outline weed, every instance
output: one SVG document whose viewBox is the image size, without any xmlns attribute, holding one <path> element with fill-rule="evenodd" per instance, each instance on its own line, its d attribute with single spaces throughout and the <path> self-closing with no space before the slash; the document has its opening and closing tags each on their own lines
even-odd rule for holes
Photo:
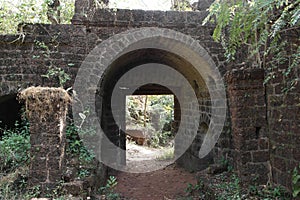
<svg viewBox="0 0 300 200">
<path fill-rule="evenodd" d="M 105 195 L 105 199 L 110 200 L 118 200 L 120 199 L 120 195 L 114 191 L 114 190 L 118 183 L 117 184 L 117 180 L 114 176 L 110 176 L 105 186 L 100 188 L 100 193 L 103 195 Z"/>
<path fill-rule="evenodd" d="M 87 149 L 84 145 L 82 139 L 78 136 L 81 134 L 83 134 L 81 129 L 77 127 L 72 123 L 69 123 L 71 124 L 67 126 L 66 131 L 66 137 L 68 145 L 66 150 L 67 152 L 68 153 L 74 155 L 78 155 L 81 162 L 81 164 L 88 163 L 92 161 L 95 157 L 95 154 L 91 151 Z"/>
<path fill-rule="evenodd" d="M 41 76 L 46 78 L 49 79 L 58 79 L 60 87 L 64 87 L 65 83 L 71 79 L 70 75 L 69 74 L 65 72 L 65 70 L 61 68 L 54 65 L 51 60 L 51 52 L 49 47 L 45 42 L 36 40 L 35 43 L 35 45 L 41 49 L 39 53 L 41 55 L 34 55 L 33 58 L 39 58 L 42 56 L 44 59 L 49 60 L 49 64 L 47 73 Z M 53 46 L 55 47 L 59 46 L 59 43 L 56 42 L 57 36 L 53 36 L 55 37 L 51 37 L 51 39 L 53 43 L 57 43 L 57 44 Z M 71 67 L 75 65 L 73 63 L 69 63 L 68 62 L 67 66 Z"/>
<path fill-rule="evenodd" d="M 6 130 L 2 130 L 3 132 L 3 136 L 1 141 L 0 142 L 0 171 L 9 172 L 11 172 L 18 168 L 18 167 L 27 165 L 29 161 L 30 139 L 29 127 L 29 123 L 27 122 L 22 122 L 20 125 L 17 121 L 15 124 L 15 128 L 14 129 Z"/>
<path fill-rule="evenodd" d="M 228 159 L 227 159 L 223 156 L 222 156 L 219 162 L 219 164 L 225 168 L 226 170 L 226 167 L 228 172 L 232 172 L 234 168 L 233 167 L 230 163 Z"/>
<path fill-rule="evenodd" d="M 48 72 L 45 74 L 41 76 L 49 79 L 57 77 L 59 82 L 60 87 L 63 87 L 67 81 L 71 79 L 69 75 L 70 74 L 68 74 L 62 69 L 58 67 L 49 67 Z"/>
<path fill-rule="evenodd" d="M 200 184 L 196 184 L 194 185 L 190 183 L 188 183 L 188 185 L 186 189 L 185 188 L 185 192 L 189 194 L 193 194 L 194 192 L 199 190 L 200 188 L 201 190 L 201 185 Z"/>
<path fill-rule="evenodd" d="M 218 200 L 225 200 L 229 199 L 234 200 L 240 200 L 241 198 L 241 193 L 240 184 L 239 186 L 240 181 L 237 175 L 233 174 L 232 175 L 229 182 L 225 182 L 218 185 L 216 185 L 216 188 L 224 192 L 219 193 L 217 197 Z"/>
<path fill-rule="evenodd" d="M 90 171 L 87 169 L 83 169 L 85 168 L 81 169 L 80 169 L 78 173 L 79 178 L 84 178 L 89 176 L 90 175 Z"/>
<path fill-rule="evenodd" d="M 89 165 L 95 159 L 95 155 L 93 151 L 90 150 L 85 147 L 82 140 L 79 136 L 80 134 L 84 134 L 82 129 L 77 127 L 73 123 L 69 123 L 71 124 L 67 126 L 66 131 L 66 136 L 68 145 L 66 150 L 69 155 L 76 156 L 79 158 L 80 169 L 78 172 L 78 177 L 81 179 L 87 177 L 91 174 L 90 170 L 83 167 Z"/>
<path fill-rule="evenodd" d="M 295 167 L 292 174 L 292 182 L 293 190 L 292 194 L 294 198 L 298 197 L 300 193 L 300 175 L 298 170 L 300 169 L 300 163 L 298 167 L 299 168 Z"/>
<path fill-rule="evenodd" d="M 156 157 L 156 159 L 161 161 L 166 160 L 172 160 L 174 157 L 174 148 L 172 148 L 164 150 L 163 154 Z"/>
<path fill-rule="evenodd" d="M 215 196 L 213 191 L 206 185 L 205 185 L 203 180 L 201 179 L 199 179 L 197 183 L 197 184 L 194 185 L 189 183 L 185 191 L 189 196 L 187 199 L 189 199 L 189 197 L 191 197 L 190 199 L 196 199 L 194 198 L 201 199 L 215 199 L 214 196 Z"/>
</svg>

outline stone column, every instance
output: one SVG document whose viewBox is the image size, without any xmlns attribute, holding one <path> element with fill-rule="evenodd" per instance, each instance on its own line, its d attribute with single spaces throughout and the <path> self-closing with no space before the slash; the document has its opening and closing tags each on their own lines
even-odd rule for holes
<svg viewBox="0 0 300 200">
<path fill-rule="evenodd" d="M 62 177 L 64 165 L 65 147 L 65 132 L 66 116 L 68 105 L 70 102 L 70 97 L 66 91 L 61 88 L 31 87 L 22 91 L 19 96 L 20 99 L 25 101 L 26 111 L 26 115 L 30 124 L 30 138 L 31 148 L 30 153 L 31 159 L 29 173 L 29 178 L 28 180 L 29 186 L 40 186 L 41 196 L 51 192 L 55 188 Z"/>
<path fill-rule="evenodd" d="M 229 104 L 232 123 L 232 136 L 234 152 L 234 160 L 235 168 L 242 182 L 266 184 L 269 178 L 270 170 L 269 140 L 266 129 L 267 125 L 266 117 L 265 88 L 263 84 L 264 78 L 264 69 L 241 69 L 239 70 L 234 70 L 226 74 L 226 76 L 228 87 Z"/>
</svg>

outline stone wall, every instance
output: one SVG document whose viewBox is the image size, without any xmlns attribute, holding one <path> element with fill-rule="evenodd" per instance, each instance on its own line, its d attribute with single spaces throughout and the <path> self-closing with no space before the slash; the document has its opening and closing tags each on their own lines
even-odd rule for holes
<svg viewBox="0 0 300 200">
<path fill-rule="evenodd" d="M 209 26 L 201 26 L 201 21 L 205 16 L 205 12 L 183 12 L 171 11 L 165 12 L 161 11 L 121 10 L 114 12 L 111 10 L 93 10 L 93 13 L 89 14 L 90 18 L 82 18 L 78 7 L 72 25 L 27 25 L 23 29 L 26 33 L 24 37 L 17 40 L 18 36 L 8 35 L 0 36 L 0 71 L 1 83 L 0 96 L 12 93 L 16 93 L 19 89 L 29 86 L 59 86 L 57 77 L 47 78 L 43 75 L 47 74 L 48 67 L 54 66 L 62 69 L 71 76 L 71 80 L 66 83 L 65 88 L 71 87 L 78 69 L 88 53 L 98 44 L 114 35 L 134 28 L 147 27 L 160 27 L 175 30 L 190 36 L 198 41 L 205 49 L 218 67 L 223 75 L 226 70 L 224 64 L 225 59 L 223 55 L 223 50 L 221 45 L 213 41 L 211 37 L 213 27 Z M 218 155 L 222 155 L 222 148 L 229 143 L 225 142 L 221 148 L 218 148 Z M 197 155 L 197 151 L 191 154 Z M 43 48 L 44 44 L 48 47 Z"/>
<path fill-rule="evenodd" d="M 231 114 L 232 130 L 232 137 L 235 169 L 236 169 L 243 182 L 266 184 L 270 179 L 270 172 L 271 172 L 269 160 L 270 160 L 269 145 L 269 139 L 267 129 L 265 94 L 265 89 L 263 84 L 264 80 L 264 70 L 260 69 L 242 69 L 238 70 L 234 70 L 228 73 L 226 77 L 227 78 L 229 99 L 229 105 Z"/>
<path fill-rule="evenodd" d="M 284 63 L 277 68 L 270 67 L 273 71 L 274 78 L 271 79 L 267 85 L 267 99 L 268 115 L 267 115 L 269 126 L 270 147 L 272 171 L 272 178 L 274 183 L 284 186 L 291 190 L 292 188 L 292 173 L 294 168 L 300 165 L 300 150 L 299 146 L 300 142 L 300 90 L 299 82 L 300 72 L 300 66 L 295 66 L 291 71 L 289 75 L 283 75 L 287 70 L 287 65 Z M 287 41 L 287 43 L 292 45 L 288 47 L 287 52 L 291 52 L 300 45 L 298 38 L 299 38 L 299 30 L 286 32 L 282 37 Z M 290 88 L 290 80 L 295 78 L 299 78 L 295 84 L 293 89 L 287 92 L 285 91 Z"/>
<path fill-rule="evenodd" d="M 29 86 L 59 86 L 57 78 L 48 78 L 41 76 L 47 74 L 48 67 L 53 66 L 63 69 L 71 76 L 71 80 L 75 78 L 77 71 L 86 54 L 86 46 L 81 41 L 86 39 L 86 30 L 84 26 L 64 25 L 40 25 L 27 25 L 24 29 L 25 33 L 24 37 L 16 35 L 0 35 L 0 96 L 13 93 L 17 93 L 21 88 L 25 88 Z M 36 42 L 43 42 L 49 49 L 49 51 L 38 44 Z M 66 86 L 71 86 L 73 81 L 69 81 Z"/>
<path fill-rule="evenodd" d="M 213 41 L 211 35 L 214 27 L 209 26 L 201 26 L 201 22 L 206 15 L 200 12 L 155 11 L 129 10 L 118 10 L 117 12 L 102 10 L 96 10 L 91 20 L 81 19 L 77 13 L 74 17 L 72 25 L 41 25 L 43 24 L 28 25 L 23 28 L 25 36 L 13 35 L 0 35 L 0 85 L 0 96 L 17 92 L 19 88 L 25 88 L 30 85 L 39 85 L 58 86 L 58 80 L 54 79 L 50 80 L 41 76 L 47 74 L 48 66 L 55 66 L 61 68 L 71 75 L 71 79 L 73 80 L 81 63 L 89 52 L 98 44 L 114 35 L 134 28 L 147 27 L 159 27 L 172 29 L 191 36 L 199 42 L 206 50 L 219 68 L 223 75 L 226 70 L 224 64 L 225 59 L 221 45 Z M 36 43 L 38 42 L 46 43 L 44 44 L 49 47 L 49 53 L 45 54 L 46 50 Z M 73 81 L 69 81 L 66 86 L 71 86 Z"/>
<path fill-rule="evenodd" d="M 229 67 L 224 65 L 224 52 L 221 45 L 213 41 L 211 37 L 214 26 L 202 26 L 201 23 L 205 16 L 206 11 L 193 12 L 125 10 L 102 10 L 92 9 L 87 12 L 87 8 L 83 5 L 76 7 L 76 13 L 72 25 L 28 25 L 24 27 L 25 36 L 0 35 L 0 96 L 18 93 L 19 89 L 34 85 L 49 86 L 58 86 L 58 79 L 43 77 L 47 72 L 49 66 L 59 67 L 71 76 L 71 80 L 67 82 L 66 87 L 72 86 L 79 67 L 87 55 L 94 47 L 115 34 L 136 28 L 151 27 L 168 28 L 189 35 L 203 46 L 218 67 L 223 76 L 227 70 L 242 68 L 238 66 Z M 296 89 L 287 94 L 283 94 L 282 90 L 285 86 L 285 77 L 279 75 L 268 84 L 266 91 L 263 85 L 264 71 L 257 69 L 230 71 L 227 76 L 228 92 L 228 99 L 230 110 L 225 127 L 214 152 L 216 161 L 222 157 L 232 160 L 241 177 L 245 180 L 259 179 L 259 182 L 264 183 L 271 178 L 276 183 L 291 188 L 291 171 L 300 162 L 299 141 L 299 113 L 299 85 L 296 85 Z M 44 47 L 38 42 L 43 42 L 49 49 Z M 198 149 L 198 144 L 192 148 Z M 300 70 L 293 72 L 299 74 Z M 78 6 L 80 1 L 75 1 Z"/>
</svg>

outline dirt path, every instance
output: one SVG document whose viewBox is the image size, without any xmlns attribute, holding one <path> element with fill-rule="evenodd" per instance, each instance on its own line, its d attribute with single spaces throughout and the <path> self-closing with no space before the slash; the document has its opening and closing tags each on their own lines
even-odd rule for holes
<svg viewBox="0 0 300 200">
<path fill-rule="evenodd" d="M 167 167 L 163 169 L 152 172 L 140 174 L 127 173 L 121 172 L 117 175 L 118 184 L 116 190 L 119 194 L 126 199 L 135 200 L 159 200 L 176 199 L 179 197 L 185 196 L 185 190 L 187 187 L 188 183 L 195 184 L 197 183 L 195 175 L 188 172 L 173 165 Z"/>
<path fill-rule="evenodd" d="M 127 167 L 129 167 L 136 170 L 136 172 L 141 172 L 150 171 L 155 168 L 160 169 L 155 171 L 144 173 L 130 173 L 120 172 L 116 175 L 118 183 L 116 190 L 116 192 L 120 193 L 123 198 L 133 200 L 160 200 L 175 199 L 180 196 L 184 196 L 188 183 L 196 184 L 195 175 L 188 172 L 178 167 L 173 164 L 173 160 L 165 161 L 161 161 L 156 158 L 164 154 L 164 152 L 169 151 L 169 149 L 155 149 L 131 144 L 127 144 Z M 163 169 L 162 166 L 166 166 Z"/>
<path fill-rule="evenodd" d="M 173 159 L 165 160 L 159 160 L 160 157 L 170 151 L 174 148 L 165 148 L 161 149 L 148 147 L 146 146 L 142 146 L 136 145 L 132 143 L 127 143 L 126 148 L 127 148 L 126 155 L 126 168 L 131 172 L 137 173 L 141 173 L 148 172 L 160 169 L 169 165 L 173 163 L 174 161 Z"/>
</svg>

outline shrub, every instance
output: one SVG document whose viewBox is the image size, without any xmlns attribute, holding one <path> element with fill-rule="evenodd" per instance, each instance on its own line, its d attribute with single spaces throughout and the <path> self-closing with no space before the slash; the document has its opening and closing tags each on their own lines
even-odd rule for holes
<svg viewBox="0 0 300 200">
<path fill-rule="evenodd" d="M 3 130 L 3 136 L 1 141 L 0 142 L 0 170 L 6 172 L 10 172 L 21 166 L 27 165 L 29 161 L 30 155 L 29 157 L 30 145 L 30 141 L 29 124 L 28 122 L 24 122 L 20 124 L 17 121 L 15 124 L 15 129 Z"/>
</svg>

